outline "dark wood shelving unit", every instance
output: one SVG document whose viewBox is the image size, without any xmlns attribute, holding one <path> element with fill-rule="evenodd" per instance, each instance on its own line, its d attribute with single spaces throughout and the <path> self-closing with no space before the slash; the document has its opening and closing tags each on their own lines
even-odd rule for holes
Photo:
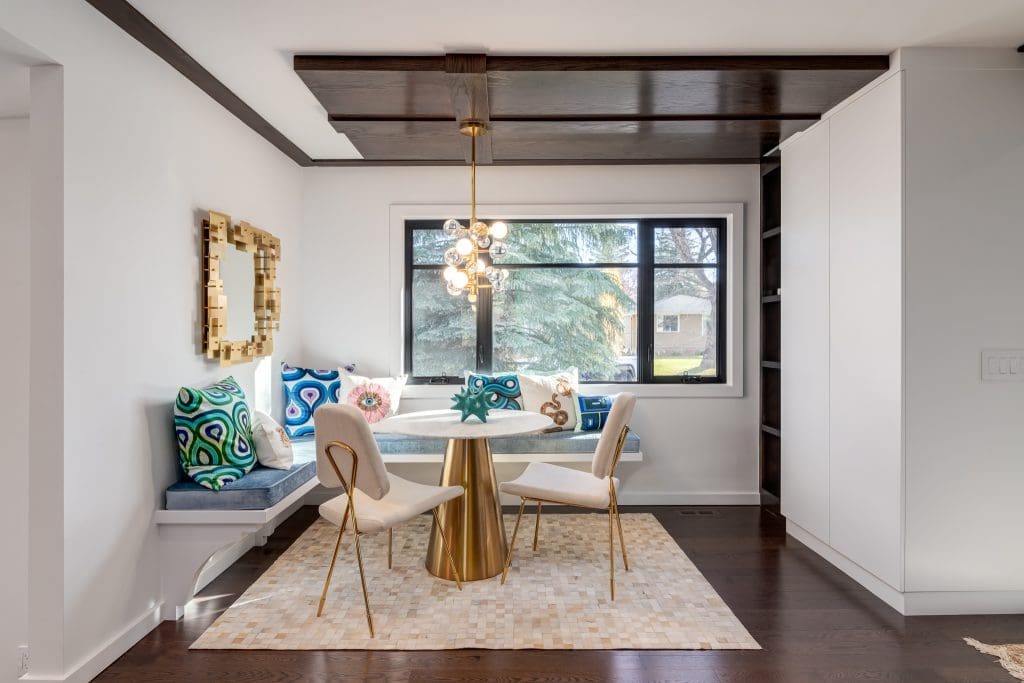
<svg viewBox="0 0 1024 683">
<path fill-rule="evenodd" d="M 760 377 L 761 381 L 760 432 L 760 484 L 762 505 L 779 506 L 781 493 L 781 264 L 781 161 L 777 158 L 763 160 L 761 167 L 761 300 Z"/>
</svg>

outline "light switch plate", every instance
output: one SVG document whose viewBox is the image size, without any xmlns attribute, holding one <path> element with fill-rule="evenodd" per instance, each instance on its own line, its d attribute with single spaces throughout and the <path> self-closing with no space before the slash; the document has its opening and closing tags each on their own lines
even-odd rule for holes
<svg viewBox="0 0 1024 683">
<path fill-rule="evenodd" d="M 1024 350 L 1016 349 L 1008 350 L 982 350 L 981 373 L 983 381 L 992 382 L 1024 382 Z"/>
</svg>

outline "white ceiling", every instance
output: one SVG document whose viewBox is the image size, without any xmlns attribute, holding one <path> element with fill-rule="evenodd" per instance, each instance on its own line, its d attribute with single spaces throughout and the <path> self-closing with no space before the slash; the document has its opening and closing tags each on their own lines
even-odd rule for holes
<svg viewBox="0 0 1024 683">
<path fill-rule="evenodd" d="M 296 53 L 359 54 L 438 54 L 461 51 L 525 55 L 583 55 L 885 53 L 908 46 L 961 46 L 1013 48 L 1024 42 L 1024 0 L 682 0 L 500 0 L 451 1 L 447 0 L 177 0 L 131 0 L 132 4 L 286 136 L 313 158 L 343 158 L 360 156 L 345 137 L 332 130 L 319 103 L 292 70 L 291 58 Z"/>
</svg>

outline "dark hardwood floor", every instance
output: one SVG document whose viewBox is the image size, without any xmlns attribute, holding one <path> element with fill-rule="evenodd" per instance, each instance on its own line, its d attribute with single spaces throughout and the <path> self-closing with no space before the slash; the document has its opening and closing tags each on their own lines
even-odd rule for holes
<svg viewBox="0 0 1024 683">
<path fill-rule="evenodd" d="M 184 620 L 164 623 L 108 668 L 97 680 L 124 681 L 218 681 L 243 682 L 356 680 L 369 681 L 651 681 L 820 683 L 826 681 L 1013 682 L 993 658 L 974 651 L 961 640 L 966 634 L 990 643 L 1024 642 L 1024 616 L 902 617 L 794 539 L 785 537 L 784 521 L 770 510 L 752 507 L 624 507 L 623 512 L 649 511 L 656 515 L 764 649 L 760 651 L 508 651 L 471 650 L 424 652 L 316 651 L 188 651 L 189 644 L 258 577 L 316 517 L 316 508 L 306 507 L 280 527 L 265 547 L 254 549 L 209 586 L 190 605 Z"/>
</svg>

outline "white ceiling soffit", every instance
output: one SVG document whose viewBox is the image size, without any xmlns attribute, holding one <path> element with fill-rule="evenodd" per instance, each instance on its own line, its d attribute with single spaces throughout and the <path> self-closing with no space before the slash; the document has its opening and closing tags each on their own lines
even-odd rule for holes
<svg viewBox="0 0 1024 683">
<path fill-rule="evenodd" d="M 440 54 L 460 51 L 512 55 L 566 55 L 807 54 L 888 53 L 900 47 L 925 46 L 1015 47 L 1024 41 L 1024 0 L 716 0 L 641 0 L 634 2 L 603 0 L 537 0 L 464 2 L 409 0 L 346 1 L 332 0 L 176 0 L 130 0 L 134 6 L 261 115 L 313 158 L 360 158 L 354 147 L 328 124 L 323 109 L 291 68 L 293 54 Z"/>
<path fill-rule="evenodd" d="M 0 118 L 18 118 L 28 116 L 30 111 L 30 98 L 29 67 L 50 62 L 45 56 L 15 38 L 7 32 L 0 30 Z"/>
</svg>

